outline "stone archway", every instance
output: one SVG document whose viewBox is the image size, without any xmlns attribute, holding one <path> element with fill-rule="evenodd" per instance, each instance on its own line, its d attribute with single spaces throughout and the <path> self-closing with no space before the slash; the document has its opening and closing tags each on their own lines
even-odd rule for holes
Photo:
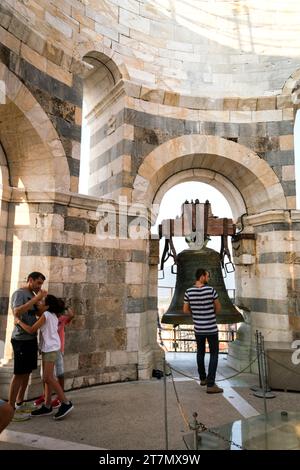
<svg viewBox="0 0 300 470">
<path fill-rule="evenodd" d="M 244 202 L 247 214 L 252 214 L 275 209 L 286 209 L 287 205 L 282 187 L 277 176 L 267 163 L 254 152 L 242 145 L 219 137 L 196 135 L 186 135 L 168 141 L 158 147 L 145 158 L 139 169 L 134 182 L 132 197 L 133 202 L 143 202 L 148 205 L 152 203 L 160 187 L 174 174 L 191 169 L 209 170 L 216 174 L 222 175 L 229 182 L 229 186 L 236 188 Z M 221 184 L 217 184 L 217 188 L 221 190 Z M 239 210 L 244 210 L 242 204 Z M 235 216 L 242 215 L 236 212 Z"/>
<path fill-rule="evenodd" d="M 153 204 L 160 204 L 165 193 L 172 187 L 180 183 L 190 181 L 197 181 L 208 184 L 219 190 L 224 196 L 228 202 L 231 208 L 234 220 L 237 220 L 238 217 L 246 212 L 246 207 L 243 198 L 238 190 L 230 181 L 220 174 L 211 170 L 201 169 L 191 169 L 182 171 L 171 176 L 161 185 L 154 198 Z"/>
<path fill-rule="evenodd" d="M 84 61 L 89 63 L 93 63 L 89 59 L 89 57 L 95 58 L 101 61 L 115 76 L 120 73 L 120 78 L 125 80 L 129 80 L 130 78 L 127 68 L 121 56 L 117 54 L 111 49 L 102 44 L 98 41 L 94 41 L 86 41 L 80 44 L 79 45 L 75 54 L 80 61 Z"/>
<path fill-rule="evenodd" d="M 0 79 L 4 83 L 5 93 L 5 103 L 1 105 L 0 139 L 6 154 L 10 177 L 11 186 L 33 190 L 51 190 L 68 191 L 70 187 L 70 174 L 65 152 L 55 129 L 45 112 L 26 87 L 20 81 L 4 64 L 0 62 Z"/>
<path fill-rule="evenodd" d="M 235 253 L 237 300 L 237 304 L 252 312 L 245 325 L 246 332 L 240 346 L 236 344 L 237 349 L 232 356 L 231 364 L 238 369 L 251 360 L 251 337 L 258 326 L 264 330 L 269 325 L 269 321 L 273 322 L 272 331 L 266 337 L 266 345 L 280 340 L 283 332 L 277 326 L 278 314 L 288 322 L 290 317 L 285 311 L 289 301 L 285 291 L 278 289 L 275 267 L 272 260 L 276 263 L 278 247 L 270 241 L 268 230 L 273 234 L 272 240 L 280 240 L 281 234 L 271 224 L 287 217 L 288 210 L 286 197 L 278 177 L 270 166 L 254 152 L 244 146 L 222 138 L 213 136 L 185 135 L 168 141 L 158 147 L 146 156 L 138 171 L 132 193 L 132 202 L 144 202 L 149 208 L 153 202 L 160 203 L 164 191 L 181 181 L 194 180 L 210 183 L 224 194 L 231 206 L 236 220 L 240 217 L 243 223 L 243 233 L 257 233 L 256 239 L 246 240 L 241 239 L 239 243 L 239 251 Z M 293 333 L 293 327 L 287 327 L 285 333 L 286 346 Z M 285 275 L 284 281 L 289 286 L 289 276 Z M 240 359 L 241 350 L 244 359 Z M 269 255 L 261 254 L 265 252 Z"/>
</svg>

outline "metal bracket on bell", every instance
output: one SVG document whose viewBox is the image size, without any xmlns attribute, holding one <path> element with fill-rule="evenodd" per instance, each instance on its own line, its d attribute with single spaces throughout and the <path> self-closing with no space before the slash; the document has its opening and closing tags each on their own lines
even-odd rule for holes
<svg viewBox="0 0 300 470">
<path fill-rule="evenodd" d="M 171 273 L 173 274 L 177 274 L 177 264 L 173 264 L 171 267 Z M 176 269 L 174 272 L 174 268 L 176 267 Z"/>
<path fill-rule="evenodd" d="M 227 273 L 230 273 L 235 272 L 235 268 L 232 262 L 227 262 L 229 263 L 225 263 L 225 268 Z M 232 266 L 232 270 L 228 270 L 230 269 L 226 266 L 230 265 Z"/>
<path fill-rule="evenodd" d="M 158 276 L 158 280 L 161 280 L 165 278 L 164 275 L 164 269 L 161 269 L 157 271 L 159 272 L 157 273 L 162 272 L 162 277 L 160 277 L 159 273 Z"/>
</svg>

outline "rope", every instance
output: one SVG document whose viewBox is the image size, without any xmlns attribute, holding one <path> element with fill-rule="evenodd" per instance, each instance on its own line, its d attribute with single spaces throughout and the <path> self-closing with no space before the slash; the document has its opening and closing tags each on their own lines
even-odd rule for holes
<svg viewBox="0 0 300 470">
<path fill-rule="evenodd" d="M 166 363 L 170 369 L 171 373 L 172 383 L 175 395 L 178 408 L 181 416 L 187 429 L 190 429 L 195 430 L 195 426 L 194 428 L 189 422 L 183 407 L 180 401 L 178 393 L 176 387 L 172 371 L 177 369 L 172 368 L 169 363 Z M 235 446 L 236 447 L 242 450 L 246 450 L 245 448 L 231 440 L 226 438 L 217 432 L 207 427 L 204 423 L 200 422 L 197 422 L 197 429 L 201 428 L 201 432 L 207 432 L 215 436 L 225 442 Z M 182 373 L 180 374 L 184 375 L 188 377 L 186 374 Z M 195 380 L 194 377 L 193 380 Z"/>
<path fill-rule="evenodd" d="M 247 449 L 231 440 L 226 438 L 219 433 L 207 427 L 204 423 L 196 421 L 196 427 L 190 424 L 187 417 L 178 395 L 173 374 L 173 370 L 174 371 L 183 376 L 193 380 L 197 382 L 197 379 L 173 367 L 168 363 L 166 362 L 169 368 L 171 373 L 172 383 L 175 395 L 178 408 L 181 416 L 187 429 L 191 429 L 196 432 L 200 429 L 201 432 L 207 432 L 213 435 L 219 439 L 242 450 L 247 450 Z M 266 357 L 283 368 L 292 372 L 295 374 L 300 376 L 300 373 L 276 360 L 270 357 L 265 351 L 261 351 L 245 368 L 230 376 L 216 381 L 219 382 L 231 379 L 239 375 L 249 368 L 259 357 L 261 355 L 264 353 Z"/>
<path fill-rule="evenodd" d="M 162 329 L 159 317 L 159 315 L 157 312 L 157 320 L 158 330 L 158 334 L 160 342 L 159 343 L 162 348 L 165 352 L 168 352 L 167 347 L 166 347 L 162 338 Z"/>
<path fill-rule="evenodd" d="M 256 357 L 243 369 L 232 375 L 228 377 L 217 380 L 214 382 L 219 382 L 223 381 L 228 380 L 235 377 L 239 375 L 249 368 L 257 359 L 257 357 Z M 181 375 L 193 380 L 197 382 L 199 380 L 173 367 L 169 364 L 168 365 L 172 371 L 173 370 Z"/>
<path fill-rule="evenodd" d="M 183 408 L 180 402 L 179 397 L 177 392 L 173 375 L 172 370 L 171 371 L 171 375 L 172 383 L 176 399 L 178 408 L 184 422 L 188 430 L 189 428 L 190 430 L 190 425 Z M 170 366 L 168 363 L 167 365 L 170 367 Z"/>
<path fill-rule="evenodd" d="M 216 381 L 216 382 L 220 382 L 226 380 L 228 380 L 235 377 L 244 372 L 256 361 L 257 361 L 258 358 L 256 356 L 245 368 L 235 374 L 232 375 L 226 378 L 221 379 L 217 380 Z"/>
</svg>

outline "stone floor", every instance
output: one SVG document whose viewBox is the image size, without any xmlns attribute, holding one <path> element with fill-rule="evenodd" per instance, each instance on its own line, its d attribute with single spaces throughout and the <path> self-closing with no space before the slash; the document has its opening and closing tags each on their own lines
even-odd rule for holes
<svg viewBox="0 0 300 470">
<path fill-rule="evenodd" d="M 53 421 L 52 416 L 35 418 L 19 423 L 11 423 L 0 436 L 0 450 L 43 449 L 58 450 L 78 449 L 89 450 L 95 449 L 122 450 L 142 449 L 159 450 L 166 448 L 164 393 L 164 380 L 152 379 L 148 381 L 131 382 L 105 385 L 67 392 L 68 397 L 74 402 L 74 411 L 62 421 Z M 190 433 L 187 423 L 192 423 L 194 411 L 198 413 L 198 419 L 208 427 L 215 427 L 240 419 L 259 415 L 263 410 L 263 400 L 255 397 L 249 387 L 257 383 L 257 376 L 250 374 L 238 374 L 226 365 L 226 355 L 220 355 L 217 379 L 219 385 L 224 388 L 224 394 L 212 395 L 206 394 L 206 387 L 202 387 L 192 377 L 197 378 L 195 353 L 167 353 L 167 360 L 171 366 L 190 377 L 183 376 L 174 370 L 174 387 L 171 377 L 167 377 L 167 421 L 169 450 L 185 450 L 186 446 L 183 437 Z M 300 409 L 300 395 L 296 393 L 276 392 L 276 398 L 267 401 L 270 409 Z M 175 386 L 181 407 L 180 412 L 174 391 Z"/>
</svg>

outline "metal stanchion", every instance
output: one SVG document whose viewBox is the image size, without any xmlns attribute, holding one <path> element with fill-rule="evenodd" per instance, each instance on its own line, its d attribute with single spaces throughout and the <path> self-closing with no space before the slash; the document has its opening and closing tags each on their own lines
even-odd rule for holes
<svg viewBox="0 0 300 470">
<path fill-rule="evenodd" d="M 167 407 L 167 392 L 166 373 L 166 362 L 165 357 L 164 355 L 163 362 L 163 370 L 164 390 L 164 411 L 165 431 L 165 447 L 167 451 L 168 449 L 168 426 Z"/>
<path fill-rule="evenodd" d="M 193 415 L 193 422 L 194 440 L 194 450 L 198 450 L 198 441 L 199 439 L 198 434 L 198 430 L 199 426 L 197 420 L 197 416 L 198 416 L 196 412 L 194 412 Z"/>
<path fill-rule="evenodd" d="M 261 369 L 261 356 L 259 340 L 258 331 L 257 329 L 255 334 L 256 346 L 256 351 L 258 367 L 259 386 L 252 386 L 249 388 L 253 391 L 256 391 L 262 389 Z"/>
<path fill-rule="evenodd" d="M 266 398 L 273 398 L 276 396 L 271 390 L 268 384 L 268 380 L 266 360 L 265 354 L 264 343 L 264 338 L 261 332 L 257 332 L 257 347 L 258 363 L 260 382 L 260 387 L 254 391 L 254 395 L 260 398 L 264 398 L 265 414 L 267 414 L 266 405 Z"/>
<path fill-rule="evenodd" d="M 267 410 L 266 393 L 267 393 L 266 388 L 267 387 L 266 380 L 266 373 L 264 365 L 265 365 L 263 360 L 262 362 L 262 366 L 263 364 L 262 371 L 262 389 L 264 404 L 264 409 L 265 419 L 267 416 Z"/>
</svg>

